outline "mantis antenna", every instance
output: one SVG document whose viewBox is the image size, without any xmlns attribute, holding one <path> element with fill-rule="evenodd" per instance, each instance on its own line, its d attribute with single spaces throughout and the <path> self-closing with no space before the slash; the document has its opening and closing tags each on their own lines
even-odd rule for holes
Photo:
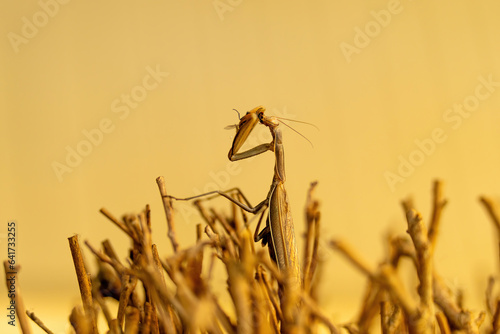
<svg viewBox="0 0 500 334">
<path fill-rule="evenodd" d="M 275 118 L 282 120 L 283 120 L 299 123 L 306 124 L 311 126 L 315 128 L 319 131 L 319 129 L 315 124 L 303 121 L 291 119 L 275 116 Z"/>
<path fill-rule="evenodd" d="M 301 123 L 310 125 L 314 127 L 319 130 L 318 127 L 313 124 L 301 121 L 294 120 L 277 117 L 275 118 L 280 119 L 281 122 L 280 123 L 291 129 L 293 131 L 299 135 L 303 138 L 310 144 L 313 149 L 314 147 L 312 143 L 308 138 L 292 127 L 281 120 L 293 121 Z"/>
<path fill-rule="evenodd" d="M 241 120 L 240 114 L 238 110 L 233 108 L 233 110 L 237 112 L 239 120 L 240 118 Z"/>
</svg>

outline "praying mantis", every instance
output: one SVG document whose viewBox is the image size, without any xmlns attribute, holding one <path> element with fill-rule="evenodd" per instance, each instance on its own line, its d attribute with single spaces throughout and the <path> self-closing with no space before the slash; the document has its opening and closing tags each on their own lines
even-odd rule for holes
<svg viewBox="0 0 500 334">
<path fill-rule="evenodd" d="M 279 118 L 265 116 L 265 107 L 259 106 L 246 113 L 236 126 L 237 132 L 227 157 L 232 161 L 236 161 L 252 157 L 270 151 L 275 153 L 275 162 L 274 173 L 270 189 L 265 199 L 253 207 L 248 202 L 239 189 L 235 188 L 227 191 L 214 191 L 200 195 L 182 199 L 168 196 L 177 200 L 188 200 L 212 194 L 218 194 L 226 198 L 244 210 L 253 214 L 264 213 L 267 207 L 269 211 L 265 228 L 257 235 L 261 220 L 256 228 L 255 242 L 262 240 L 264 245 L 268 244 L 271 257 L 276 263 L 278 267 L 290 280 L 292 286 L 300 286 L 300 270 L 293 221 L 290 209 L 288 196 L 284 185 L 286 181 L 283 142 Z M 252 148 L 240 153 L 239 151 L 254 128 L 259 123 L 264 125 L 271 131 L 272 141 Z M 228 194 L 235 190 L 239 192 L 245 203 L 240 202 Z"/>
</svg>

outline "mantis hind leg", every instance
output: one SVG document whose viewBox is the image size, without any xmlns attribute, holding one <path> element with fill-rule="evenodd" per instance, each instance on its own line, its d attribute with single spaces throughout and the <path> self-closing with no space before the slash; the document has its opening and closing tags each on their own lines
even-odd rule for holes
<svg viewBox="0 0 500 334">
<path fill-rule="evenodd" d="M 263 208 L 267 205 L 267 199 L 261 202 L 254 207 L 250 203 L 243 193 L 239 188 L 232 188 L 225 191 L 221 191 L 217 190 L 198 195 L 185 198 L 178 198 L 173 196 L 167 195 L 165 197 L 181 201 L 187 201 L 199 198 L 207 197 L 206 200 L 209 200 L 221 196 L 227 199 L 235 204 L 244 210 L 250 213 L 256 214 Z M 232 192 L 238 194 L 243 201 L 241 202 L 231 196 Z"/>
</svg>

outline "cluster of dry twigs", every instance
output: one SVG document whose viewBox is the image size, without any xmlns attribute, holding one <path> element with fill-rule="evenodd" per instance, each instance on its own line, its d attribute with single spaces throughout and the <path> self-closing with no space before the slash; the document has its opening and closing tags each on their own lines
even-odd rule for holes
<svg viewBox="0 0 500 334">
<path fill-rule="evenodd" d="M 448 289 L 433 263 L 433 255 L 441 220 L 442 211 L 448 202 L 443 196 L 442 182 L 435 180 L 433 188 L 433 207 L 428 227 L 423 221 L 421 214 L 417 212 L 410 198 L 401 202 L 406 216 L 409 238 L 405 235 L 392 236 L 388 238 L 389 253 L 377 268 L 369 264 L 344 241 L 332 240 L 331 246 L 341 252 L 361 271 L 368 277 L 369 281 L 362 307 L 353 332 L 368 333 L 375 317 L 380 314 L 381 333 L 500 333 L 500 298 L 493 293 L 496 279 L 490 278 L 486 296 L 487 312 L 491 321 L 486 322 L 486 312 L 482 311 L 476 314 L 464 308 L 460 292 Z M 409 258 L 414 264 L 418 278 L 418 300 L 414 300 L 411 293 L 405 290 L 397 273 L 399 261 L 404 257 Z M 500 212 L 497 213 L 491 200 L 481 197 L 481 201 L 495 223 L 500 238 Z"/>
<path fill-rule="evenodd" d="M 194 202 L 206 224 L 197 225 L 196 243 L 192 246 L 182 247 L 177 240 L 171 199 L 167 198 L 163 177 L 159 177 L 157 181 L 167 217 L 168 235 L 173 251 L 167 258 L 160 258 L 156 244 L 152 244 L 150 212 L 149 205 L 139 215 L 127 215 L 120 220 L 104 209 L 100 211 L 113 223 L 129 236 L 132 244 L 129 255 L 124 262 L 115 252 L 109 240 L 103 241 L 100 249 L 84 242 L 97 261 L 99 270 L 97 276 L 90 275 L 82 257 L 78 235 L 68 238 L 80 289 L 83 307 L 75 307 L 71 312 L 70 321 L 76 333 L 97 333 L 104 330 L 110 333 L 206 333 L 314 333 L 323 327 L 334 333 L 371 333 L 375 327 L 381 328 L 382 333 L 500 333 L 500 296 L 494 294 L 496 279 L 490 278 L 487 292 L 486 311 L 475 314 L 463 307 L 460 295 L 446 286 L 432 262 L 443 209 L 447 202 L 443 197 L 441 181 L 435 181 L 433 191 L 433 208 L 429 225 L 424 224 L 421 214 L 416 211 L 410 199 L 402 202 L 408 225 L 407 235 L 392 236 L 387 239 L 390 251 L 384 260 L 376 267 L 369 264 L 343 240 L 331 240 L 329 246 L 346 256 L 369 280 L 358 317 L 351 323 L 335 325 L 317 304 L 318 258 L 320 222 L 319 204 L 313 195 L 316 184 L 312 183 L 307 196 L 305 242 L 302 263 L 302 282 L 300 289 L 291 289 L 284 274 L 280 272 L 264 248 L 255 249 L 252 232 L 247 228 L 247 215 L 233 204 L 230 216 L 206 205 L 205 201 Z M 398 275 L 398 264 L 404 256 L 414 263 L 419 282 L 417 300 L 404 287 Z M 228 302 L 223 302 L 213 288 L 213 268 L 222 262 L 227 280 Z M 52 333 L 33 313 L 24 311 L 21 296 L 16 294 L 17 315 L 24 333 L 31 333 L 26 314 L 47 333 Z M 491 200 L 481 196 L 481 201 L 495 225 L 499 238 L 499 255 L 500 251 L 500 215 Z M 98 318 L 105 319 L 108 329 L 98 326 Z"/>
<path fill-rule="evenodd" d="M 319 221 L 318 202 L 314 200 L 312 194 L 315 184 L 311 186 L 308 198 L 306 244 L 303 261 L 304 265 L 302 287 L 299 291 L 288 288 L 287 278 L 270 259 L 267 249 L 259 247 L 259 251 L 255 250 L 253 235 L 246 223 L 247 216 L 233 205 L 230 216 L 212 208 L 207 208 L 204 201 L 194 202 L 206 223 L 203 231 L 202 224 L 197 225 L 196 243 L 192 246 L 182 247 L 177 240 L 171 200 L 165 197 L 166 193 L 163 177 L 159 177 L 157 181 L 163 201 L 168 223 L 168 235 L 173 251 L 168 257 L 161 259 L 156 245 L 152 243 L 150 214 L 149 205 L 139 215 L 128 215 L 119 220 L 105 209 L 100 210 L 107 218 L 129 236 L 132 244 L 128 258 L 124 261 L 116 254 L 109 240 L 103 241 L 100 249 L 85 241 L 87 247 L 97 260 L 99 271 L 95 276 L 89 275 L 88 267 L 84 262 L 78 236 L 69 237 L 70 247 L 81 293 L 83 307 L 75 307 L 70 314 L 71 325 L 77 333 L 95 333 L 103 331 L 103 326 L 98 326 L 98 318 L 104 318 L 108 333 L 206 333 L 264 333 L 313 331 L 321 322 L 333 332 L 339 331 L 320 310 L 315 301 L 314 281 L 317 261 Z M 214 292 L 212 279 L 214 267 L 222 263 L 225 270 L 229 303 L 223 303 L 220 296 Z M 46 332 L 51 333 L 33 313 L 27 314 Z M 113 302 L 118 303 L 117 312 L 111 312 Z M 17 315 L 26 319 L 25 314 Z M 27 324 L 25 332 L 30 332 Z"/>
</svg>

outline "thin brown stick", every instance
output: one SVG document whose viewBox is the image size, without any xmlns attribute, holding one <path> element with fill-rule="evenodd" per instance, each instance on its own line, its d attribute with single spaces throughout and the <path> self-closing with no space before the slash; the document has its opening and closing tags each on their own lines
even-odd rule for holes
<svg viewBox="0 0 500 334">
<path fill-rule="evenodd" d="M 193 205 L 197 208 L 200 215 L 205 221 L 211 229 L 215 232 L 217 231 L 217 228 L 215 224 L 215 217 L 214 217 L 210 214 L 210 210 L 206 209 L 204 205 L 203 204 L 204 201 L 200 200 L 194 200 Z"/>
<path fill-rule="evenodd" d="M 486 291 L 485 290 L 486 304 L 487 310 L 490 315 L 492 315 L 495 313 L 496 303 L 497 298 L 494 295 L 494 289 L 496 282 L 495 278 L 491 275 L 488 280 Z"/>
<path fill-rule="evenodd" d="M 375 269 L 369 264 L 349 245 L 344 241 L 335 239 L 330 241 L 330 246 L 338 251 L 342 254 L 360 271 L 371 279 L 375 279 Z"/>
<path fill-rule="evenodd" d="M 256 257 L 261 264 L 266 268 L 268 269 L 272 277 L 277 280 L 279 284 L 283 284 L 285 280 L 285 276 L 283 272 L 279 270 L 275 262 L 272 261 L 269 256 L 269 253 L 264 250 L 265 249 L 261 249 L 256 253 Z"/>
<path fill-rule="evenodd" d="M 147 258 L 146 260 L 148 264 L 153 262 L 152 247 L 153 243 L 152 242 L 152 235 L 151 226 L 148 226 L 147 220 L 145 211 L 137 216 L 139 223 L 140 228 L 142 232 L 141 247 L 141 251 Z"/>
<path fill-rule="evenodd" d="M 382 302 L 386 301 L 386 291 L 381 287 L 379 283 L 371 280 L 368 280 L 366 291 L 359 314 L 357 322 L 358 327 L 361 333 L 365 333 L 369 332 L 373 321 L 377 313 L 381 314 L 380 306 Z M 388 257 L 384 263 L 388 264 L 397 269 L 401 256 L 406 252 L 414 253 L 414 248 L 410 241 L 406 238 L 397 237 L 390 234 L 388 234 L 386 239 L 388 247 Z M 406 250 L 406 246 L 412 250 L 410 251 Z M 388 328 L 389 332 L 392 328 Z"/>
<path fill-rule="evenodd" d="M 440 307 L 446 317 L 452 328 L 463 330 L 467 333 L 478 333 L 479 323 L 483 316 L 482 312 L 477 319 L 473 319 L 472 313 L 466 310 L 462 310 L 455 297 L 449 290 L 434 269 L 432 269 L 432 288 L 433 302 Z M 429 274 L 423 274 L 420 268 L 417 251 L 408 247 L 408 245 L 398 243 L 398 251 L 401 255 L 408 256 L 415 264 L 420 275 L 427 276 L 427 290 L 430 283 L 428 282 Z M 413 231 L 412 233 L 420 235 L 422 240 L 418 241 L 421 255 L 426 252 L 423 240 L 425 231 L 424 229 L 422 232 Z M 409 212 L 412 211 L 412 203 L 407 202 L 403 206 L 405 209 L 410 208 L 407 212 L 407 214 L 415 215 Z M 424 292 L 421 285 L 419 293 L 429 299 L 429 291 Z M 429 247 L 430 251 L 428 255 L 432 255 L 433 247 Z M 425 317 L 430 320 L 431 312 L 426 312 L 429 316 Z M 416 224 L 415 229 L 421 228 Z M 437 233 L 434 232 L 434 239 Z M 429 269 L 423 269 L 424 272 Z M 427 263 L 430 263 L 430 259 Z"/>
<path fill-rule="evenodd" d="M 373 280 L 367 280 L 367 284 L 366 286 L 361 308 L 357 317 L 356 323 L 358 328 L 361 333 L 367 333 L 372 325 L 372 322 L 377 313 L 377 305 L 380 305 L 380 301 L 383 295 L 384 295 L 384 291 L 381 287 L 379 283 Z"/>
<path fill-rule="evenodd" d="M 253 324 L 251 304 L 251 294 L 248 273 L 243 263 L 239 263 L 231 258 L 226 264 L 228 275 L 228 288 L 234 304 L 238 321 L 237 324 L 237 333 L 252 333 L 254 329 L 252 324 Z"/>
<path fill-rule="evenodd" d="M 493 315 L 492 322 L 492 333 L 498 333 L 500 330 L 500 300 L 497 300 L 496 306 L 495 307 L 495 311 Z"/>
<path fill-rule="evenodd" d="M 381 302 L 380 303 L 380 312 L 381 328 L 382 334 L 389 334 L 391 333 L 389 325 L 389 319 L 390 315 L 389 310 L 389 304 L 387 301 L 383 301 Z"/>
<path fill-rule="evenodd" d="M 437 312 L 436 315 L 436 320 L 440 330 L 441 334 L 451 334 L 451 330 L 448 323 L 447 319 L 444 313 L 442 312 Z"/>
<path fill-rule="evenodd" d="M 48 328 L 46 326 L 34 313 L 35 312 L 26 311 L 26 313 L 31 320 L 41 328 L 44 332 L 49 334 L 53 334 L 53 332 Z"/>
<path fill-rule="evenodd" d="M 346 243 L 344 241 L 332 240 L 330 243 L 331 247 L 339 251 L 357 268 L 369 278 L 384 286 L 384 287 L 401 305 L 407 314 L 411 314 L 416 315 L 418 311 L 416 304 L 404 289 L 401 282 L 395 272 L 393 267 L 389 264 L 384 264 L 380 265 L 378 272 L 370 265 Z"/>
<path fill-rule="evenodd" d="M 160 277 L 162 283 L 163 284 L 161 285 L 166 287 L 166 283 L 164 275 L 163 268 L 161 262 L 156 244 L 153 244 L 152 246 L 152 250 L 154 265 Z"/>
<path fill-rule="evenodd" d="M 388 264 L 382 264 L 379 269 L 379 273 L 377 279 L 385 288 L 388 292 L 400 305 L 406 314 L 410 317 L 414 317 L 418 315 L 418 306 L 408 293 L 404 290 L 403 285 L 392 266 Z"/>
<path fill-rule="evenodd" d="M 119 263 L 120 263 L 120 260 L 115 251 L 111 243 L 108 239 L 107 239 L 102 242 L 103 249 L 105 254 L 111 258 L 113 260 Z"/>
<path fill-rule="evenodd" d="M 272 304 L 275 311 L 276 317 L 279 321 L 283 321 L 283 314 L 282 314 L 278 298 L 273 290 L 265 272 L 262 267 L 258 268 L 259 275 L 258 277 L 262 282 L 266 290 L 267 295 Z"/>
<path fill-rule="evenodd" d="M 129 299 L 132 292 L 134 290 L 137 283 L 137 277 L 128 275 L 123 275 L 122 278 L 122 291 L 121 289 L 119 304 L 117 316 L 119 326 L 122 327 L 125 319 L 126 311 L 127 307 L 129 304 Z"/>
<path fill-rule="evenodd" d="M 500 230 L 500 213 L 498 213 L 497 208 L 493 201 L 487 197 L 481 196 L 480 201 L 485 207 L 497 230 Z"/>
<path fill-rule="evenodd" d="M 485 312 L 481 312 L 478 319 L 474 319 L 472 313 L 466 310 L 462 310 L 451 293 L 442 280 L 437 274 L 434 274 L 433 281 L 434 302 L 438 305 L 445 315 L 451 327 L 456 329 L 463 330 L 467 333 L 479 333 L 479 323 L 475 320 L 479 320 Z"/>
<path fill-rule="evenodd" d="M 340 331 L 331 321 L 310 297 L 308 294 L 302 293 L 301 296 L 302 301 L 304 302 L 306 306 L 310 309 L 314 316 L 321 320 L 321 322 L 322 322 L 327 326 L 331 333 L 335 334 L 339 334 L 341 332 Z"/>
<path fill-rule="evenodd" d="M 151 211 L 150 206 L 151 205 L 147 204 L 144 212 L 145 214 L 146 219 L 146 223 L 149 229 L 151 230 Z"/>
<path fill-rule="evenodd" d="M 382 334 L 391 334 L 396 333 L 401 321 L 401 309 L 397 306 L 392 304 L 388 301 L 380 301 L 380 315 Z"/>
<path fill-rule="evenodd" d="M 275 333 L 279 332 L 279 328 L 277 314 L 277 308 L 279 304 L 276 298 L 273 302 L 274 295 L 270 291 L 270 287 L 266 284 L 264 274 L 261 266 L 257 268 L 256 276 L 257 284 L 259 287 L 266 303 L 266 305 L 270 315 L 270 322 Z"/>
<path fill-rule="evenodd" d="M 417 270 L 420 282 L 419 292 L 421 299 L 421 304 L 422 308 L 433 314 L 432 310 L 433 306 L 433 297 L 432 290 L 433 292 L 432 277 L 432 256 L 431 249 L 427 235 L 427 230 L 425 224 L 423 223 L 421 215 L 412 209 L 407 212 L 408 232 L 410 235 L 415 246 L 418 266 Z"/>
<path fill-rule="evenodd" d="M 171 242 L 173 249 L 175 253 L 179 250 L 179 244 L 176 238 L 175 226 L 172 205 L 172 199 L 167 197 L 167 193 L 166 188 L 165 181 L 163 176 L 159 176 L 156 180 L 161 195 L 164 208 L 167 220 L 168 230 L 167 235 Z"/>
<path fill-rule="evenodd" d="M 203 228 L 202 224 L 197 224 L 196 227 L 196 242 L 198 242 L 202 239 L 203 233 Z"/>
<path fill-rule="evenodd" d="M 153 312 L 156 308 L 160 314 L 160 318 L 154 313 L 152 327 L 154 330 L 158 326 L 158 322 L 160 323 L 164 331 L 169 334 L 172 334 L 176 332 L 176 328 L 181 328 L 176 326 L 174 311 L 169 303 L 161 303 L 158 297 L 156 290 L 153 290 L 153 300 L 152 302 Z M 161 288 L 166 290 L 166 283 L 163 269 L 158 252 L 157 248 L 154 243 L 152 251 L 153 255 L 154 265 L 159 276 L 161 284 Z"/>
<path fill-rule="evenodd" d="M 98 294 L 94 295 L 94 299 L 101 309 L 105 318 L 109 328 L 111 328 L 113 319 L 111 312 L 108 307 L 105 300 L 104 299 L 99 292 Z"/>
<path fill-rule="evenodd" d="M 92 333 L 98 333 L 96 321 L 93 306 L 91 281 L 84 264 L 83 257 L 80 248 L 78 240 L 78 234 L 68 238 L 71 252 L 72 255 L 76 273 L 86 317 L 90 319 Z"/>
<path fill-rule="evenodd" d="M 158 294 L 160 298 L 169 302 L 176 311 L 180 319 L 184 322 L 188 321 L 189 317 L 189 314 L 182 302 L 177 298 L 165 287 L 161 283 L 161 279 L 156 270 L 152 268 L 148 267 L 143 269 L 145 270 L 136 273 L 139 278 L 146 284 L 150 284 L 155 287 Z M 163 261 L 162 264 L 163 268 L 168 272 L 166 264 Z M 172 280 L 176 283 L 174 279 Z"/>
<path fill-rule="evenodd" d="M 305 291 L 309 291 L 313 273 L 311 273 L 312 267 L 314 265 L 311 263 L 317 259 L 313 254 L 313 248 L 315 233 L 315 229 L 316 225 L 315 223 L 317 216 L 317 211 L 319 204 L 317 200 L 313 200 L 313 192 L 318 182 L 314 182 L 310 185 L 307 196 L 305 209 L 306 229 L 305 242 L 303 262 L 303 286 Z"/>
<path fill-rule="evenodd" d="M 117 273 L 121 275 L 124 273 L 131 273 L 131 270 L 125 267 L 125 266 L 111 258 L 107 255 L 97 250 L 92 246 L 90 244 L 88 241 L 84 241 L 85 244 L 94 255 L 101 261 L 109 264 L 115 269 Z"/>
<path fill-rule="evenodd" d="M 133 235 L 126 225 L 111 214 L 107 209 L 101 207 L 100 212 L 105 216 L 118 227 L 128 235 L 132 238 L 133 238 Z"/>
<path fill-rule="evenodd" d="M 113 319 L 110 324 L 109 328 L 109 332 L 106 334 L 123 334 L 122 330 L 121 329 L 118 325 L 118 323 L 117 319 Z"/>
<path fill-rule="evenodd" d="M 126 310 L 126 317 L 124 334 L 134 334 L 139 333 L 140 312 L 137 308 L 128 306 Z"/>
<path fill-rule="evenodd" d="M 214 295 L 210 296 L 214 305 L 216 317 L 221 326 L 225 331 L 225 332 L 229 334 L 233 334 L 236 333 L 235 329 L 232 325 L 229 317 L 224 311 L 220 305 L 218 301 Z"/>
<path fill-rule="evenodd" d="M 432 248 L 436 247 L 435 246 L 437 237 L 439 229 L 441 215 L 444 207 L 446 206 L 447 200 L 443 198 L 443 182 L 439 180 L 435 180 L 433 187 L 433 206 L 432 213 L 429 225 L 428 234 L 429 243 Z"/>
<path fill-rule="evenodd" d="M 409 325 L 411 331 L 412 329 L 416 332 L 423 330 L 430 333 L 434 330 L 435 324 L 433 297 L 433 282 L 432 259 L 432 247 L 429 242 L 428 237 L 428 232 L 420 214 L 411 208 L 407 213 L 408 231 L 415 247 L 417 263 L 417 272 L 420 282 L 420 286 L 418 291 L 420 296 L 420 309 L 417 315 L 410 314 Z"/>
<path fill-rule="evenodd" d="M 367 333 L 369 332 L 363 332 L 358 328 L 356 324 L 352 323 L 346 323 L 341 325 L 341 328 L 343 328 L 350 334 L 354 334 Z"/>
<path fill-rule="evenodd" d="M 221 224 L 228 235 L 232 241 L 238 248 L 241 247 L 240 241 L 236 232 L 233 227 L 229 224 L 225 217 L 217 212 L 216 210 L 212 209 L 210 210 L 212 214 Z"/>
<path fill-rule="evenodd" d="M 319 257 L 319 244 L 320 240 L 321 214 L 318 210 L 315 215 L 314 224 L 314 236 L 312 248 L 312 260 L 310 264 L 309 273 L 309 281 L 310 287 L 309 292 L 312 298 L 314 294 L 314 282 L 316 271 L 318 267 L 319 263 L 318 261 Z"/>
<path fill-rule="evenodd" d="M 401 204 L 403 208 L 405 216 L 406 216 L 406 213 L 412 209 L 414 209 L 415 208 L 413 198 L 409 197 L 401 201 Z"/>
<path fill-rule="evenodd" d="M 484 206 L 494 225 L 497 234 L 498 250 L 498 254 L 500 260 L 500 214 L 498 211 L 497 207 L 494 202 L 490 199 L 486 197 L 482 196 L 481 198 L 480 196 L 480 201 Z"/>
<path fill-rule="evenodd" d="M 127 228 L 131 233 L 131 237 L 134 242 L 138 244 L 139 244 L 144 241 L 142 229 L 141 230 L 140 224 L 136 215 L 123 215 L 123 220 Z"/>
<path fill-rule="evenodd" d="M 152 332 L 152 324 L 155 320 L 154 321 L 154 316 L 156 313 L 154 308 L 152 304 L 148 302 L 144 302 L 144 320 L 141 325 L 141 333 L 148 333 Z M 158 328 L 157 324 L 156 326 L 157 330 Z M 159 330 L 155 331 L 159 333 Z"/>
<path fill-rule="evenodd" d="M 85 312 L 82 306 L 78 305 L 73 308 L 70 315 L 69 319 L 71 324 L 73 328 L 77 334 L 82 334 L 93 333 L 92 328 L 90 317 L 86 316 Z M 116 332 L 121 334 L 121 331 Z"/>
</svg>

